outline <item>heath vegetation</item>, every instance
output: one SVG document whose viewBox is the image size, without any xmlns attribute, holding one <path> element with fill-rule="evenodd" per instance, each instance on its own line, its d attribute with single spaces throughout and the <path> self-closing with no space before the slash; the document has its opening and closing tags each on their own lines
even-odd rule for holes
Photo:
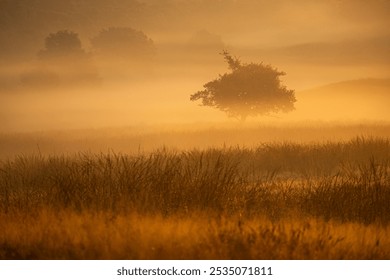
<svg viewBox="0 0 390 280">
<path fill-rule="evenodd" d="M 277 259 L 385 259 L 389 257 L 390 187 L 390 143 L 388 139 L 358 137 L 348 141 L 306 144 L 288 143 L 262 144 L 252 148 L 234 147 L 199 149 L 176 151 L 165 149 L 131 155 L 118 153 L 85 153 L 50 156 L 39 155 L 19 156 L 2 160 L 0 164 L 0 226 L 2 233 L 0 240 L 0 257 L 4 259 L 166 259 L 250 259 L 254 258 Z"/>
</svg>

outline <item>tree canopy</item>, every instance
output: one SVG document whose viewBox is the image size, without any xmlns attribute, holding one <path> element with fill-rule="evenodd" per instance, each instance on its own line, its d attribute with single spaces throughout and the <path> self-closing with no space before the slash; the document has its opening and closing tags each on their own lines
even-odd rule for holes
<svg viewBox="0 0 390 280">
<path fill-rule="evenodd" d="M 243 63 L 237 58 L 232 56 L 225 50 L 222 54 L 227 63 L 231 72 L 221 75 L 216 79 L 205 84 L 203 90 L 191 95 L 190 100 L 193 101 L 201 100 L 202 105 L 218 108 L 228 114 L 228 116 L 237 118 L 243 121 L 249 116 L 265 115 L 280 112 L 289 112 L 294 110 L 295 97 L 294 90 L 290 90 L 281 84 L 280 77 L 286 74 L 269 65 L 265 65 L 262 63 L 251 63 L 247 64 Z"/>
<path fill-rule="evenodd" d="M 107 29 L 104 29 L 95 37 L 91 39 L 92 46 L 99 54 L 104 55 L 113 56 L 117 56 L 121 58 L 136 58 L 140 56 L 143 57 L 153 55 L 155 51 L 155 47 L 153 41 L 149 38 L 141 31 L 136 30 L 128 27 L 111 27 Z"/>
<path fill-rule="evenodd" d="M 61 30 L 55 33 L 50 33 L 45 39 L 45 49 L 39 52 L 39 56 L 42 58 L 47 58 L 62 57 L 72 55 L 72 56 L 77 55 L 86 55 L 85 51 L 82 49 L 82 45 L 80 40 L 78 34 L 74 32 L 66 30 Z"/>
<path fill-rule="evenodd" d="M 78 34 L 72 31 L 66 30 L 61 30 L 55 33 L 50 33 L 45 39 L 44 48 L 38 52 L 38 60 L 30 71 L 25 72 L 20 75 L 20 81 L 23 86 L 36 87 L 42 88 L 42 87 L 65 86 L 72 86 L 84 84 L 89 86 L 94 85 L 99 85 L 101 80 L 98 74 L 97 69 L 88 53 L 83 49 L 81 41 Z"/>
</svg>

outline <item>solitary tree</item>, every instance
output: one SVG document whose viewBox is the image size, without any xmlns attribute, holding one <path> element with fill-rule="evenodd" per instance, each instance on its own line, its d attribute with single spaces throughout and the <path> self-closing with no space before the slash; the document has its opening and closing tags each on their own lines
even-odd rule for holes
<svg viewBox="0 0 390 280">
<path fill-rule="evenodd" d="M 226 50 L 222 54 L 227 63 L 231 72 L 220 76 L 216 79 L 203 85 L 204 90 L 197 92 L 190 97 L 191 101 L 201 100 L 202 105 L 218 108 L 228 114 L 228 116 L 237 118 L 243 121 L 249 116 L 265 115 L 278 112 L 288 112 L 294 110 L 295 97 L 294 90 L 290 90 L 281 84 L 279 77 L 286 74 L 269 65 L 263 65 L 263 63 L 257 63 L 243 64 L 239 59 L 231 56 Z"/>
</svg>

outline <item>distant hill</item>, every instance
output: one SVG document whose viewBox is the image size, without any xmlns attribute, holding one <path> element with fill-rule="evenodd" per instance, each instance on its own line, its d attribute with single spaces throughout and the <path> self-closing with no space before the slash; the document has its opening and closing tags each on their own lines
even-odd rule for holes
<svg viewBox="0 0 390 280">
<path fill-rule="evenodd" d="M 325 93 L 330 94 L 341 93 L 346 94 L 350 93 L 355 95 L 359 93 L 365 95 L 369 94 L 376 95 L 385 95 L 390 97 L 390 78 L 386 79 L 382 79 L 366 78 L 368 79 L 363 79 L 344 81 L 333 83 L 310 89 L 301 91 L 302 94 L 321 94 Z M 353 89 L 353 93 L 351 92 Z"/>
<path fill-rule="evenodd" d="M 358 80 L 344 81 L 330 84 L 315 88 L 298 92 L 296 94 L 297 101 L 295 117 L 307 117 L 311 119 L 337 119 L 354 120 L 358 119 L 373 120 L 390 120 L 390 79 L 360 79 Z"/>
<path fill-rule="evenodd" d="M 369 37 L 358 39 L 349 39 L 338 41 L 310 42 L 280 47 L 253 49 L 251 51 L 251 55 L 255 55 L 269 61 L 280 63 L 295 63 L 327 66 L 340 65 L 390 65 L 390 36 L 385 36 Z"/>
<path fill-rule="evenodd" d="M 362 64 L 373 63 L 386 64 L 390 63 L 390 37 L 387 36 L 380 37 L 368 38 L 357 40 L 349 40 L 338 42 L 316 42 L 291 46 L 279 49 L 275 51 L 276 54 L 284 56 L 293 60 L 296 60 L 313 63 L 330 64 Z"/>
</svg>

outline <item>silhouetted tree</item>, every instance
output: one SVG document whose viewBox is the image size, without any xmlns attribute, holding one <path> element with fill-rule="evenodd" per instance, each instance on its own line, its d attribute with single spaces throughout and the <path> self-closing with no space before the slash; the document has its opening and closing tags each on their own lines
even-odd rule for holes
<svg viewBox="0 0 390 280">
<path fill-rule="evenodd" d="M 243 64 L 239 59 L 231 56 L 226 50 L 222 54 L 227 63 L 231 72 L 227 73 L 212 81 L 205 84 L 203 90 L 191 95 L 190 100 L 192 101 L 201 100 L 203 105 L 217 108 L 227 113 L 228 116 L 237 118 L 243 121 L 249 116 L 264 115 L 281 111 L 286 112 L 294 110 L 294 104 L 296 101 L 294 91 L 288 89 L 282 85 L 279 77 L 286 74 L 269 65 L 263 65 L 263 63 L 258 63 Z"/>
<path fill-rule="evenodd" d="M 139 81 L 152 75 L 155 61 L 155 46 L 152 40 L 146 36 L 143 32 L 127 27 L 110 27 L 110 28 L 102 30 L 97 36 L 91 39 L 91 43 L 95 57 L 95 61 L 99 64 L 100 72 L 107 83 L 113 82 L 115 83 L 122 82 L 129 82 L 130 80 Z"/>
<path fill-rule="evenodd" d="M 91 39 L 91 42 L 94 49 L 98 54 L 107 56 L 123 58 L 131 58 L 136 59 L 140 57 L 150 56 L 154 54 L 155 48 L 153 41 L 145 35 L 142 31 L 138 31 L 134 29 L 126 27 L 110 27 L 110 28 L 102 30 L 97 36 Z"/>
<path fill-rule="evenodd" d="M 77 55 L 80 56 L 85 56 L 86 52 L 82 49 L 82 45 L 77 33 L 70 31 L 66 30 L 62 30 L 55 33 L 51 33 L 45 40 L 45 49 L 39 52 L 39 56 L 42 58 L 48 58 L 68 56 L 70 55 L 73 56 Z"/>
<path fill-rule="evenodd" d="M 62 30 L 55 33 L 50 33 L 46 38 L 44 44 L 45 48 L 37 53 L 39 59 L 33 70 L 20 74 L 20 81 L 23 86 L 33 87 L 37 87 L 70 86 L 77 86 L 82 84 L 93 85 L 98 85 L 100 81 L 97 70 L 91 59 L 89 54 L 82 48 L 82 44 L 77 33 L 66 30 Z"/>
</svg>

